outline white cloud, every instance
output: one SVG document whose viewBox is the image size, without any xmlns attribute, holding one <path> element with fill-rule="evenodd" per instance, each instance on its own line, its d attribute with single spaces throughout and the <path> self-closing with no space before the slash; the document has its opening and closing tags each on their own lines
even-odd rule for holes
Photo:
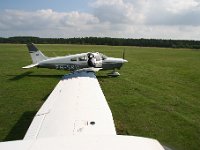
<svg viewBox="0 0 200 150">
<path fill-rule="evenodd" d="M 142 13 L 138 13 L 137 10 L 132 3 L 128 2 L 123 1 L 125 0 L 96 0 L 96 1 L 90 4 L 94 9 L 94 15 L 95 15 L 103 22 L 120 23 L 141 23 L 143 20 L 143 15 Z"/>
<path fill-rule="evenodd" d="M 94 9 L 94 15 L 98 17 L 100 21 L 104 22 L 106 21 L 115 24 L 134 24 L 138 24 L 171 25 L 200 25 L 200 18 L 197 16 L 200 16 L 200 1 L 194 0 L 167 0 L 169 1 L 163 0 L 109 0 L 111 1 L 105 0 L 96 0 L 95 2 L 91 3 L 91 5 Z"/>
<path fill-rule="evenodd" d="M 146 24 L 157 25 L 190 25 L 199 26 L 200 24 L 200 18 L 198 17 L 200 14 L 200 1 L 194 0 L 180 0 L 182 1 L 176 0 L 167 0 L 169 1 L 161 0 L 145 0 L 147 1 L 143 1 L 142 5 L 138 5 L 139 8 L 145 8 L 145 11 L 144 9 L 140 9 L 143 10 L 139 13 L 142 13 L 145 17 L 145 22 Z"/>
<path fill-rule="evenodd" d="M 105 36 L 129 38 L 161 38 L 184 39 L 200 39 L 200 35 L 198 34 L 200 31 L 200 0 L 167 0 L 169 1 L 161 0 L 94 0 L 89 5 L 91 9 L 89 13 L 76 11 L 66 12 L 58 12 L 48 9 L 33 11 L 11 10 L 7 10 L 0 12 L 0 36 L 5 36 L 28 35 L 44 37 L 71 37 L 94 36 Z"/>
<path fill-rule="evenodd" d="M 98 23 L 98 18 L 97 18 L 91 14 L 85 13 L 80 13 L 76 11 L 65 13 L 56 12 L 50 9 L 46 9 L 48 10 L 40 10 L 33 12 L 14 10 L 6 10 L 0 14 L 2 16 L 0 19 L 0 25 L 1 29 L 10 30 L 14 29 L 29 30 L 48 29 L 57 29 L 69 27 L 73 27 L 76 28 L 80 26 L 84 27 L 85 26 Z"/>
<path fill-rule="evenodd" d="M 180 13 L 186 11 L 190 10 L 188 11 L 190 11 L 196 8 L 196 6 L 197 8 L 199 4 L 200 3 L 194 0 L 180 0 L 182 1 L 178 0 L 167 0 L 169 1 L 165 1 L 167 7 L 165 8 L 169 11 L 175 13 Z"/>
</svg>

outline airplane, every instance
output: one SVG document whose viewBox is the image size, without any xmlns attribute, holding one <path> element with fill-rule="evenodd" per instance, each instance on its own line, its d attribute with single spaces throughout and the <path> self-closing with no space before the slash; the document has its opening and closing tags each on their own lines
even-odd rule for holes
<svg viewBox="0 0 200 150">
<path fill-rule="evenodd" d="M 23 139 L 14 141 L 0 142 L 0 150 L 71 150 L 81 150 L 79 149 L 88 150 L 134 150 L 164 150 L 164 147 L 155 139 L 133 136 L 117 135 L 112 114 L 95 74 L 94 69 L 87 69 L 78 70 L 64 76 L 60 81 L 36 114 Z"/>
<path fill-rule="evenodd" d="M 111 76 L 115 76 L 114 77 L 121 75 L 116 71 L 116 69 L 120 69 L 124 63 L 129 62 L 123 58 L 118 58 L 108 57 L 105 55 L 101 53 L 97 52 L 90 52 L 72 55 L 63 56 L 57 57 L 49 57 L 45 56 L 39 49 L 38 51 L 37 47 L 32 43 L 28 44 L 27 45 L 33 64 L 23 67 L 21 68 L 26 69 L 28 69 L 33 67 L 44 68 L 54 69 L 63 70 L 74 71 L 82 69 L 88 68 L 99 71 L 100 70 L 113 70 L 112 72 L 107 75 Z M 123 56 L 124 58 L 124 54 L 123 52 Z"/>
</svg>

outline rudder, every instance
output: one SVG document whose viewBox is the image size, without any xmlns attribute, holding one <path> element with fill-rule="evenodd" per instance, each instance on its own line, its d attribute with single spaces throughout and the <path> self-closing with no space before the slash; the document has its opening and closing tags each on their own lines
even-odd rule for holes
<svg viewBox="0 0 200 150">
<path fill-rule="evenodd" d="M 43 60 L 47 59 L 47 57 L 39 50 L 37 48 L 33 43 L 29 43 L 31 44 L 27 44 L 28 49 L 32 59 L 33 64 L 35 64 Z"/>
</svg>

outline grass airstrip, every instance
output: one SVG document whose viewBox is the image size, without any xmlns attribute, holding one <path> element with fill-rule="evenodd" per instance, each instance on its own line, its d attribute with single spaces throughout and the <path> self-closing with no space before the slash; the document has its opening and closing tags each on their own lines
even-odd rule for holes
<svg viewBox="0 0 200 150">
<path fill-rule="evenodd" d="M 55 56 L 92 51 L 99 51 L 109 56 L 118 57 L 122 57 L 122 50 L 126 49 L 126 58 L 129 62 L 124 65 L 119 72 L 122 75 L 116 78 L 111 78 L 106 76 L 107 72 L 98 72 L 97 76 L 110 107 L 112 111 L 116 127 L 118 134 L 132 135 L 137 136 L 143 136 L 158 139 L 164 145 L 176 150 L 198 150 L 200 146 L 200 50 L 183 49 L 151 48 L 129 47 L 102 46 L 80 45 L 63 45 L 37 44 L 38 48 L 44 52 L 47 56 Z M 22 139 L 26 132 L 35 114 L 59 81 L 63 75 L 68 72 L 65 71 L 42 69 L 37 69 L 23 70 L 21 67 L 31 64 L 31 60 L 27 50 L 26 45 L 18 44 L 0 44 L 0 141 L 15 140 Z"/>
</svg>

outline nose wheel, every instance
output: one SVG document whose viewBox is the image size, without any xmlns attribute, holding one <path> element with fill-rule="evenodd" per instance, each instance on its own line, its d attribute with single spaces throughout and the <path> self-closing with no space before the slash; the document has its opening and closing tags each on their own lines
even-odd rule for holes
<svg viewBox="0 0 200 150">
<path fill-rule="evenodd" d="M 115 69 L 110 73 L 108 73 L 108 76 L 115 77 L 120 76 L 120 75 Z"/>
</svg>

